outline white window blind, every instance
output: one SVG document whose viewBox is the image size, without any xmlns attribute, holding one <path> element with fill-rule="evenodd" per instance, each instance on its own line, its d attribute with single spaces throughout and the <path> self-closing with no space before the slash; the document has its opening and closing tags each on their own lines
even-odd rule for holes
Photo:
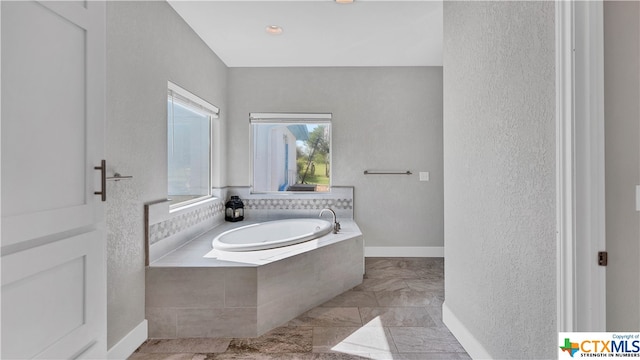
<svg viewBox="0 0 640 360">
<path fill-rule="evenodd" d="M 214 118 L 218 118 L 220 110 L 216 106 L 197 96 L 192 94 L 179 86 L 171 82 L 168 82 L 168 97 L 170 101 L 181 104 L 198 111 L 205 115 L 211 116 Z"/>
</svg>

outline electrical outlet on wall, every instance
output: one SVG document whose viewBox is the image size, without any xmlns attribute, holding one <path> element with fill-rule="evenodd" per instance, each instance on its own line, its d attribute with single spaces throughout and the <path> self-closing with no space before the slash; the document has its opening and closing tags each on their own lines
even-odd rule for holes
<svg viewBox="0 0 640 360">
<path fill-rule="evenodd" d="M 419 172 L 419 180 L 422 181 L 429 181 L 429 172 Z"/>
</svg>

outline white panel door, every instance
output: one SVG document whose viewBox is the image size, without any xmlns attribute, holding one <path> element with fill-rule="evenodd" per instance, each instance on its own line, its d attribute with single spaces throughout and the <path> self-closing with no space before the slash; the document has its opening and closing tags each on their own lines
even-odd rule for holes
<svg viewBox="0 0 640 360">
<path fill-rule="evenodd" d="M 1 5 L 1 162 L 2 168 L 1 183 L 2 307 L 1 358 L 35 358 L 50 359 L 106 357 L 106 280 L 104 212 L 101 197 L 93 194 L 102 187 L 101 172 L 93 167 L 100 165 L 104 155 L 105 74 L 105 3 L 97 1 L 36 2 L 32 1 L 8 2 L 2 0 Z"/>
</svg>

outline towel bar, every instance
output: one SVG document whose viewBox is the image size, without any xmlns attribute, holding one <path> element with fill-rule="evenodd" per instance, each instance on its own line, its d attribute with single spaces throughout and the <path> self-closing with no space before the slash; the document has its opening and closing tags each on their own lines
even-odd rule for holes
<svg viewBox="0 0 640 360">
<path fill-rule="evenodd" d="M 408 170 L 406 171 L 375 171 L 365 170 L 363 175 L 412 175 L 412 172 Z"/>
</svg>

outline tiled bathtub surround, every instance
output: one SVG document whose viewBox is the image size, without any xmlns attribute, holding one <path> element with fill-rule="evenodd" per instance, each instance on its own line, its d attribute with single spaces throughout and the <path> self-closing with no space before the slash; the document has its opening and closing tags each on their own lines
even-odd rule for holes
<svg viewBox="0 0 640 360">
<path fill-rule="evenodd" d="M 214 188 L 214 198 L 174 212 L 169 212 L 169 202 L 163 201 L 145 206 L 149 266 L 146 275 L 146 315 L 150 338 L 231 337 L 254 337 L 283 324 L 311 308 L 361 283 L 364 265 L 363 235 L 353 220 L 353 187 L 333 188 L 331 193 L 250 194 L 250 189 L 244 187 Z M 341 232 L 287 247 L 242 253 L 212 251 L 211 240 L 218 234 L 231 228 L 261 221 L 287 218 L 318 217 L 320 210 L 328 207 L 333 208 L 343 226 Z M 232 195 L 239 195 L 245 205 L 245 220 L 237 223 L 224 222 L 224 200 Z"/>
<path fill-rule="evenodd" d="M 213 230 L 153 263 L 147 268 L 146 287 L 146 317 L 149 323 L 149 338 L 229 337 L 254 337 L 283 324 L 311 308 L 357 285 L 362 282 L 364 261 L 362 234 L 354 223 L 348 219 L 345 223 L 345 232 L 337 235 L 331 234 L 319 239 L 278 249 L 250 252 L 246 262 L 226 258 L 220 254 L 220 258 L 203 257 L 211 248 L 211 239 L 219 230 Z"/>
</svg>

